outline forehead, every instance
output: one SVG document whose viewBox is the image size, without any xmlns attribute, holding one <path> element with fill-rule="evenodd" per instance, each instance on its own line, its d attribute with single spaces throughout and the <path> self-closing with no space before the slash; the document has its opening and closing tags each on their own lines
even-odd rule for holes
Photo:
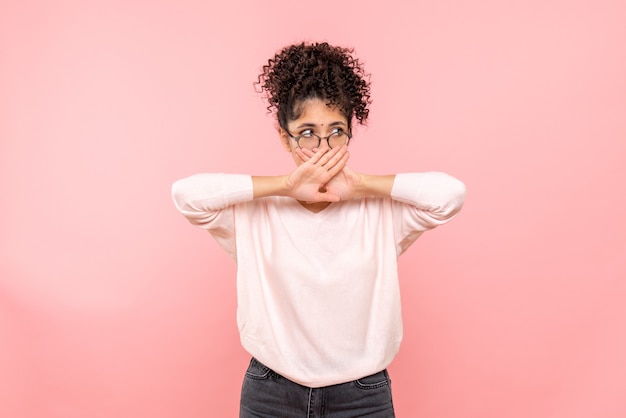
<svg viewBox="0 0 626 418">
<path fill-rule="evenodd" d="M 323 100 L 315 98 L 306 100 L 298 104 L 298 110 L 299 116 L 297 119 L 289 121 L 291 125 L 305 122 L 321 126 L 329 124 L 335 124 L 339 122 L 347 124 L 346 116 L 341 112 L 337 106 L 330 106 Z"/>
</svg>

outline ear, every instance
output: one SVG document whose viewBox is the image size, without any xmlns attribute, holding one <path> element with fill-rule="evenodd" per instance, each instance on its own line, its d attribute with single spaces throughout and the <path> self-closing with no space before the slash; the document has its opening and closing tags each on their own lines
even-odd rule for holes
<svg viewBox="0 0 626 418">
<path fill-rule="evenodd" d="M 279 137 L 284 149 L 289 152 L 291 152 L 290 136 L 287 133 L 282 127 L 278 128 Z"/>
</svg>

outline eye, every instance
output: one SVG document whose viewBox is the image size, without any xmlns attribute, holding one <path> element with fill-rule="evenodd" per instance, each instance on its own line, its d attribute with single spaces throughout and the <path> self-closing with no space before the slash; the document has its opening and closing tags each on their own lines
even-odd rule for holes
<svg viewBox="0 0 626 418">
<path fill-rule="evenodd" d="M 309 138 L 313 136 L 313 131 L 310 129 L 309 129 L 302 131 L 300 134 L 300 136 L 307 138 Z"/>
<path fill-rule="evenodd" d="M 334 128 L 331 132 L 331 134 L 329 135 L 336 136 L 337 136 L 345 134 L 344 130 L 341 128 Z"/>
</svg>

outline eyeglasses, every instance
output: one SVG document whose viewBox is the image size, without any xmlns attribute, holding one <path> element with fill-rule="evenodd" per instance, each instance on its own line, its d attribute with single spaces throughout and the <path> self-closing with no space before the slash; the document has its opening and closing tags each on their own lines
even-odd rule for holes
<svg viewBox="0 0 626 418">
<path fill-rule="evenodd" d="M 326 140 L 330 148 L 340 147 L 344 145 L 348 145 L 352 135 L 339 128 L 335 128 L 327 137 L 322 137 L 314 133 L 309 129 L 305 130 L 300 136 L 293 136 L 289 131 L 285 130 L 291 138 L 295 140 L 299 148 L 311 149 L 318 148 L 321 144 L 321 140 Z"/>
</svg>

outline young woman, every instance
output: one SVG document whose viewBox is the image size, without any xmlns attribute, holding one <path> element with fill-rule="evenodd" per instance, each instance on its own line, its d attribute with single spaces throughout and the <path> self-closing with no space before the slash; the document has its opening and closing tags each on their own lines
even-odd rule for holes
<svg viewBox="0 0 626 418">
<path fill-rule="evenodd" d="M 208 173 L 195 175 L 175 182 L 172 193 L 177 208 L 191 223 L 208 230 L 237 264 L 238 323 L 242 345 L 252 356 L 242 387 L 240 417 L 394 417 L 390 383 L 386 368 L 396 355 L 403 335 L 396 259 L 424 232 L 449 221 L 462 208 L 466 189 L 461 181 L 441 172 L 405 173 L 381 176 L 356 173 L 347 166 L 353 119 L 362 124 L 367 120 L 370 100 L 369 80 L 353 50 L 322 43 L 303 43 L 285 47 L 265 64 L 258 82 L 278 120 L 278 136 L 284 149 L 290 153 L 297 167 L 289 174 L 277 176 Z"/>
</svg>

